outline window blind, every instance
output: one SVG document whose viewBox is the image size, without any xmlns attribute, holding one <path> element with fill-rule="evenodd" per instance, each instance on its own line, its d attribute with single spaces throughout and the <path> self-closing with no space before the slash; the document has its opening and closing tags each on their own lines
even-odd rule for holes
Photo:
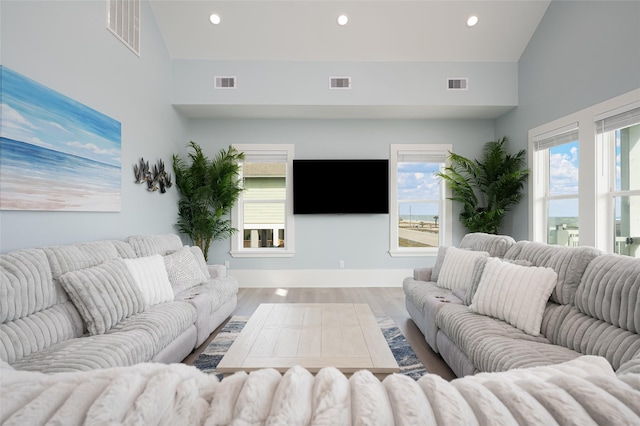
<svg viewBox="0 0 640 426">
<path fill-rule="evenodd" d="M 419 150 L 411 151 L 413 150 L 402 150 L 397 152 L 397 163 L 406 162 L 436 163 L 444 163 L 449 153 L 447 150 L 435 150 L 431 151 Z"/>
<path fill-rule="evenodd" d="M 244 163 L 287 163 L 288 158 L 288 152 L 286 151 L 273 150 L 255 151 L 244 151 L 245 158 Z"/>
<path fill-rule="evenodd" d="M 640 123 L 640 106 L 627 111 L 609 116 L 610 117 L 601 117 L 603 116 L 596 117 L 596 125 L 597 133 L 604 133 L 628 127 Z"/>
<path fill-rule="evenodd" d="M 559 129 L 540 135 L 533 137 L 535 151 L 541 151 L 549 149 L 566 143 L 573 142 L 578 140 L 578 123 L 574 123 Z"/>
</svg>

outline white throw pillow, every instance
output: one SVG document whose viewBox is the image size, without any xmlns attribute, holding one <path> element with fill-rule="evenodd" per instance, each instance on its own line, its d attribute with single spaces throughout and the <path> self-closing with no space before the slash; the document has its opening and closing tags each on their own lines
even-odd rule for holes
<svg viewBox="0 0 640 426">
<path fill-rule="evenodd" d="M 192 287 L 204 282 L 208 279 L 203 272 L 197 260 L 187 245 L 180 250 L 168 255 L 164 257 L 164 262 L 173 293 L 176 295 Z"/>
<path fill-rule="evenodd" d="M 481 276 L 481 269 L 488 257 L 488 253 L 461 249 L 454 247 L 448 247 L 437 280 L 437 286 L 448 289 L 467 288 L 473 284 L 474 276 L 479 280 Z"/>
<path fill-rule="evenodd" d="M 515 327 L 533 336 L 539 336 L 544 311 L 548 300 L 556 284 L 557 274 L 553 269 L 544 267 L 526 267 L 503 261 L 496 258 L 488 258 L 483 273 L 469 309 L 474 312 L 503 320 Z"/>
<path fill-rule="evenodd" d="M 157 253 L 155 255 L 133 259 L 123 259 L 141 292 L 144 300 L 147 306 L 173 301 L 174 295 L 167 273 L 163 257 Z"/>
</svg>

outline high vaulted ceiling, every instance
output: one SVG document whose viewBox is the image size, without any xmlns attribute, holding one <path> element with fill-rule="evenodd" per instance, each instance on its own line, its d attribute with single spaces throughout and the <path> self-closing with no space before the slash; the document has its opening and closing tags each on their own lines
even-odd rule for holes
<svg viewBox="0 0 640 426">
<path fill-rule="evenodd" d="M 248 1 L 170 0 L 151 0 L 152 7 L 172 59 L 260 60 L 269 61 L 368 61 L 469 62 L 517 62 L 551 1 L 504 0 L 500 1 L 412 0 L 369 0 L 347 1 L 321 0 Z M 466 22 L 470 15 L 478 15 L 479 23 L 473 28 L 467 27 Z M 340 14 L 348 15 L 349 23 L 340 27 L 336 21 Z M 208 19 L 213 12 L 221 17 L 220 25 L 212 25 Z"/>
</svg>

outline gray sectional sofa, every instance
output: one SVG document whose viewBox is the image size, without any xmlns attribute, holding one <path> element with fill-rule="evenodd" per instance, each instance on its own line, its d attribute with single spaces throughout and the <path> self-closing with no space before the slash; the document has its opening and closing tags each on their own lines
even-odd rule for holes
<svg viewBox="0 0 640 426">
<path fill-rule="evenodd" d="M 207 338 L 235 309 L 237 302 L 237 279 L 226 275 L 225 267 L 207 265 L 199 248 L 184 246 L 177 235 L 132 236 L 123 241 L 108 240 L 21 250 L 0 254 L 0 359 L 16 369 L 49 373 L 126 366 L 149 361 L 168 363 L 181 361 Z"/>
<path fill-rule="evenodd" d="M 408 312 L 432 349 L 440 354 L 458 377 L 484 372 L 506 371 L 515 368 L 559 364 L 588 354 L 605 357 L 617 373 L 640 373 L 640 259 L 603 253 L 591 247 L 561 247 L 526 241 L 514 241 L 511 237 L 473 233 L 466 235 L 456 249 L 440 247 L 438 258 L 433 268 L 418 268 L 403 283 Z M 514 316 L 502 304 L 506 287 L 499 287 L 495 281 L 508 281 L 508 273 L 491 275 L 488 271 L 489 265 L 495 270 L 517 270 L 515 284 L 521 285 L 512 298 L 521 297 L 515 313 L 534 311 L 533 305 L 539 304 L 537 333 L 515 326 Z M 484 260 L 478 261 L 466 276 L 467 285 L 451 288 L 443 285 L 442 270 L 450 251 L 458 256 L 484 254 Z M 555 282 L 537 295 L 524 294 L 540 284 L 540 280 L 525 283 L 527 271 L 555 271 Z M 495 302 L 492 316 L 491 301 L 483 300 L 488 293 Z M 455 272 L 464 268 L 458 258 Z M 487 310 L 478 309 L 484 301 Z"/>
</svg>

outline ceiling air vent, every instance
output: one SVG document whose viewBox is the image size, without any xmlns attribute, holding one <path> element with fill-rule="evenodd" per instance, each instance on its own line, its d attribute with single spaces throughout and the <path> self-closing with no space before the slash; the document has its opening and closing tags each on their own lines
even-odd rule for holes
<svg viewBox="0 0 640 426">
<path fill-rule="evenodd" d="M 107 0 L 107 29 L 111 32 L 131 50 L 140 57 L 140 0 Z"/>
<path fill-rule="evenodd" d="M 349 77 L 330 77 L 330 83 L 329 88 L 332 89 L 350 89 L 351 87 L 351 78 Z"/>
<path fill-rule="evenodd" d="M 468 90 L 468 79 L 466 78 L 451 78 L 447 80 L 447 89 L 450 90 Z"/>
<path fill-rule="evenodd" d="M 217 89 L 235 89 L 236 87 L 236 77 L 228 76 L 215 76 L 214 79 L 215 83 L 214 87 Z"/>
</svg>

